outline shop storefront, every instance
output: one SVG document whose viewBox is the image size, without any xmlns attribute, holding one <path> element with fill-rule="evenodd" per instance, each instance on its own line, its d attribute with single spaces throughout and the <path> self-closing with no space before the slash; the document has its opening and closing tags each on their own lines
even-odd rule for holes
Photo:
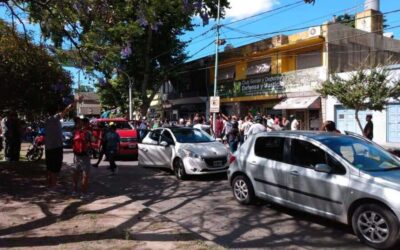
<svg viewBox="0 0 400 250">
<path fill-rule="evenodd" d="M 313 96 L 291 97 L 286 98 L 274 107 L 275 110 L 281 110 L 284 116 L 288 117 L 294 115 L 300 123 L 300 130 L 319 130 L 321 126 L 321 98 L 317 95 Z"/>
<path fill-rule="evenodd" d="M 236 114 L 243 116 L 250 112 L 254 114 L 258 112 L 267 115 L 289 116 L 293 114 L 301 121 L 301 128 L 307 130 L 320 130 L 322 120 L 321 109 L 321 99 L 318 94 L 314 91 L 317 86 L 326 79 L 326 71 L 324 67 L 315 67 L 310 69 L 294 71 L 282 74 L 268 75 L 261 77 L 253 77 L 249 79 L 237 80 L 232 83 L 219 85 L 219 89 L 222 105 L 222 111 L 228 114 Z"/>
</svg>

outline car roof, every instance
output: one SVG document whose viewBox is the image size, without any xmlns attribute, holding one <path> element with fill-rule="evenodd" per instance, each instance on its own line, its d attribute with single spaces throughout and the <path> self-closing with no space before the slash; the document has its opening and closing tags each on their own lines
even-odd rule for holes
<svg viewBox="0 0 400 250">
<path fill-rule="evenodd" d="M 282 137 L 288 136 L 303 137 L 307 137 L 318 141 L 331 138 L 346 137 L 355 137 L 353 136 L 342 134 L 329 132 L 321 131 L 304 131 L 300 130 L 296 131 L 288 131 L 284 130 L 286 131 L 277 131 L 265 132 L 259 133 L 265 135 L 272 136 L 276 135 L 277 136 L 284 136 Z"/>
</svg>

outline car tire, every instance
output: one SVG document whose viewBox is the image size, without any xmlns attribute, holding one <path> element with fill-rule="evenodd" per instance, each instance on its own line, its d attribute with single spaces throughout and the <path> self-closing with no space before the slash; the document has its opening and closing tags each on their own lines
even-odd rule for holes
<svg viewBox="0 0 400 250">
<path fill-rule="evenodd" d="M 351 219 L 354 232 L 361 241 L 371 247 L 378 249 L 388 249 L 392 247 L 396 244 L 398 240 L 399 230 L 399 220 L 392 211 L 384 206 L 377 204 L 365 204 L 358 207 L 353 214 Z"/>
<path fill-rule="evenodd" d="M 233 179 L 232 184 L 232 191 L 235 198 L 240 204 L 248 205 L 254 203 L 256 199 L 254 192 L 254 189 L 250 181 L 246 176 L 242 175 L 238 175 Z"/>
<path fill-rule="evenodd" d="M 182 159 L 177 158 L 174 162 L 174 173 L 176 177 L 180 180 L 185 180 L 187 179 L 187 175 L 185 169 L 184 164 L 182 160 Z"/>
</svg>

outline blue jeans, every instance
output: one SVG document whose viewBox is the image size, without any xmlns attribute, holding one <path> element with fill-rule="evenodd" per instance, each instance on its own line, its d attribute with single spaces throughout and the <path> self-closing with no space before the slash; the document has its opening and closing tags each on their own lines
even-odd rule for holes
<svg viewBox="0 0 400 250">
<path fill-rule="evenodd" d="M 229 142 L 230 151 L 233 153 L 237 150 L 238 146 L 238 142 L 236 141 L 232 141 L 234 142 Z"/>
</svg>

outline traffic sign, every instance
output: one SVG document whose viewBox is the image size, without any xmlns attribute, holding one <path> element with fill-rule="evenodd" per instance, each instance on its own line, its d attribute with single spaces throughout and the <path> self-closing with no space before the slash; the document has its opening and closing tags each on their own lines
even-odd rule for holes
<svg viewBox="0 0 400 250">
<path fill-rule="evenodd" d="M 220 111 L 220 97 L 218 96 L 213 96 L 211 97 L 210 98 L 210 113 L 219 113 Z"/>
</svg>

